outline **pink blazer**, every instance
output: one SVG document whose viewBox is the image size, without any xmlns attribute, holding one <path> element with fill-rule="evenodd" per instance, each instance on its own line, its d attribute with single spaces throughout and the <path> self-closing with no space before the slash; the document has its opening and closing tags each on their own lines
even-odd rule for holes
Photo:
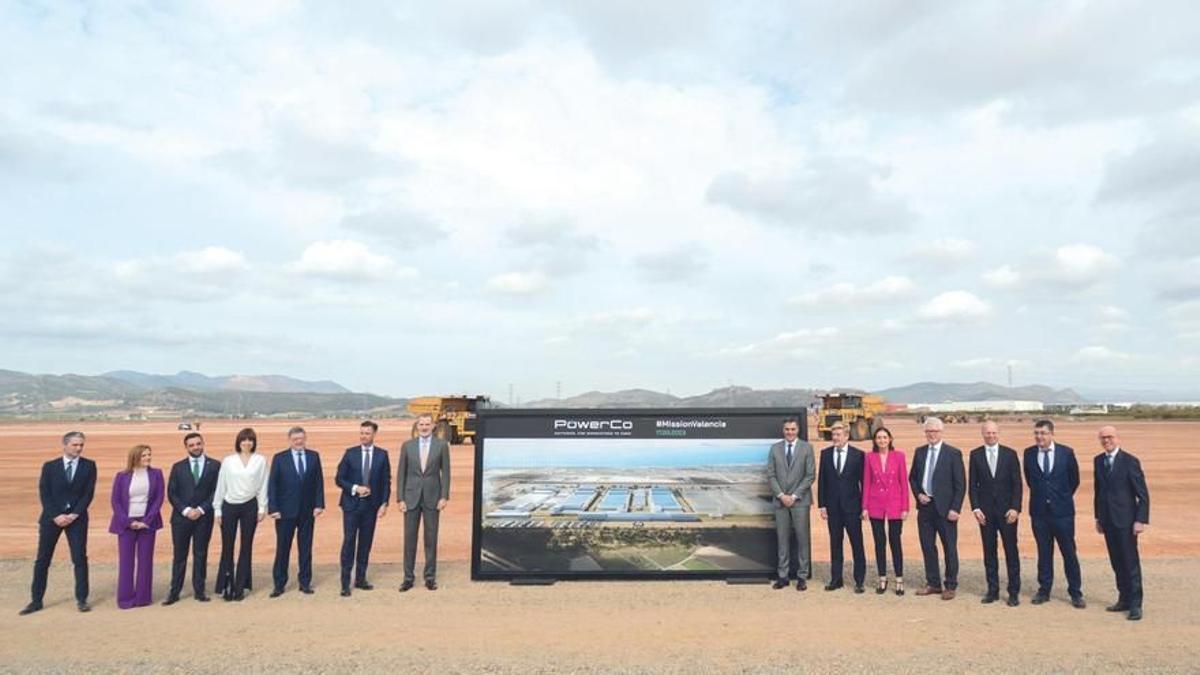
<svg viewBox="0 0 1200 675">
<path fill-rule="evenodd" d="M 114 476 L 111 500 L 113 513 L 110 522 L 109 531 L 114 534 L 119 534 L 129 529 L 130 524 L 137 519 L 143 522 L 153 531 L 162 528 L 161 508 L 164 500 L 164 481 L 162 471 L 153 467 L 148 468 L 149 490 L 146 514 L 141 518 L 130 518 L 128 514 L 129 504 L 129 488 L 132 476 L 123 470 Z"/>
<path fill-rule="evenodd" d="M 903 513 L 910 510 L 909 485 L 907 479 L 906 461 L 904 453 L 898 450 L 893 450 L 889 453 L 887 467 L 884 471 L 879 453 L 867 451 L 863 480 L 863 510 L 867 511 L 870 518 L 897 520 L 901 518 Z"/>
</svg>

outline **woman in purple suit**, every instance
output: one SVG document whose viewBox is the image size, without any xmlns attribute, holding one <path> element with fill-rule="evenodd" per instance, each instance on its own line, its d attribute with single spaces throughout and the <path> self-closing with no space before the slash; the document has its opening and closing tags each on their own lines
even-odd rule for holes
<svg viewBox="0 0 1200 675">
<path fill-rule="evenodd" d="M 135 445 L 129 452 L 126 469 L 114 476 L 111 500 L 113 514 L 108 531 L 117 535 L 119 564 L 118 573 L 117 604 L 122 610 L 151 604 L 153 561 L 156 532 L 162 528 L 161 509 L 165 491 L 162 470 L 150 467 L 151 449 L 149 445 Z"/>
</svg>

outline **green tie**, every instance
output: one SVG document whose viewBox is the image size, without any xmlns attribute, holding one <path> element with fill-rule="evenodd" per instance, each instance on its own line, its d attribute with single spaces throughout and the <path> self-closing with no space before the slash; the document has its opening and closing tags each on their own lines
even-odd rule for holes
<svg viewBox="0 0 1200 675">
<path fill-rule="evenodd" d="M 194 481 L 198 483 L 200 478 L 199 465 L 199 461 L 197 458 L 193 458 L 192 463 L 192 473 Z"/>
</svg>

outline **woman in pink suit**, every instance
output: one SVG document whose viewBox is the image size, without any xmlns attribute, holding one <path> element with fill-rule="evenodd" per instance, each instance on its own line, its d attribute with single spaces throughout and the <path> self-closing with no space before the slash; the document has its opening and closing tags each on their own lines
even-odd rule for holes
<svg viewBox="0 0 1200 675">
<path fill-rule="evenodd" d="M 119 565 L 118 574 L 117 603 L 121 610 L 151 604 L 153 560 L 156 532 L 162 528 L 161 507 L 164 500 L 164 480 L 161 470 L 150 467 L 151 449 L 148 445 L 137 445 L 130 449 L 126 469 L 114 476 L 111 500 L 112 514 L 109 531 L 117 536 Z"/>
<path fill-rule="evenodd" d="M 902 525 L 908 514 L 910 507 L 906 462 L 903 452 L 894 449 L 892 433 L 885 427 L 881 427 L 875 432 L 873 452 L 868 455 L 864 466 L 863 487 L 863 517 L 870 519 L 875 548 L 875 555 L 879 577 L 876 594 L 884 594 L 888 586 L 886 559 L 886 547 L 890 543 L 896 582 L 895 595 L 904 595 L 903 574 L 903 554 L 901 541 Z"/>
</svg>

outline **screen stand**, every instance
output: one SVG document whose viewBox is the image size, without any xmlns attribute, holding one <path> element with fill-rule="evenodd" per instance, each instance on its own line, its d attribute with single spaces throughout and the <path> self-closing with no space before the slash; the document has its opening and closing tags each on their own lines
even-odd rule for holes
<svg viewBox="0 0 1200 675">
<path fill-rule="evenodd" d="M 725 582 L 729 585 L 758 585 L 770 583 L 771 579 L 766 577 L 759 577 L 726 577 Z"/>
<path fill-rule="evenodd" d="M 548 577 L 522 577 L 518 578 L 510 579 L 510 585 L 517 586 L 547 586 L 554 585 L 557 581 L 557 579 Z"/>
</svg>

